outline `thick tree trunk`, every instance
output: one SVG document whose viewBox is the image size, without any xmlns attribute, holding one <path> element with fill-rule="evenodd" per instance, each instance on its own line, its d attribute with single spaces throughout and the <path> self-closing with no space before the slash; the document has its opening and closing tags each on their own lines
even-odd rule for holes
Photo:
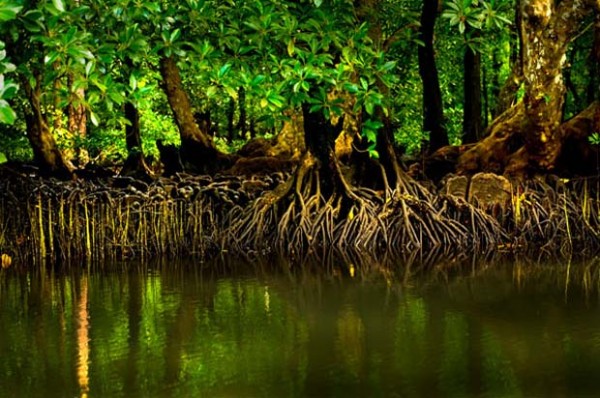
<svg viewBox="0 0 600 398">
<path fill-rule="evenodd" d="M 221 168 L 229 166 L 232 162 L 232 157 L 221 153 L 217 150 L 210 136 L 208 131 L 202 131 L 196 123 L 194 118 L 194 114 L 188 97 L 182 86 L 180 71 L 173 57 L 161 57 L 160 62 L 160 71 L 162 79 L 162 86 L 166 95 L 180 133 L 181 139 L 180 155 L 185 167 L 191 171 L 198 172 L 212 173 Z"/>
<path fill-rule="evenodd" d="M 482 132 L 482 107 L 481 84 L 481 53 L 467 46 L 464 56 L 464 78 L 463 82 L 464 96 L 463 131 L 463 144 L 472 143 L 477 141 L 481 138 Z"/>
<path fill-rule="evenodd" d="M 565 92 L 565 87 L 562 74 L 569 42 L 583 19 L 592 10 L 588 7 L 584 7 L 580 0 L 565 0 L 555 5 L 553 0 L 531 0 L 523 2 L 523 12 L 525 31 L 523 46 L 525 59 L 523 72 L 525 85 L 525 118 L 523 126 L 525 148 L 531 168 L 543 171 L 552 170 L 561 149 L 561 137 L 558 128 L 562 119 L 562 108 Z"/>
<path fill-rule="evenodd" d="M 146 163 L 142 147 L 139 111 L 135 105 L 129 101 L 125 103 L 124 109 L 125 117 L 129 123 L 125 126 L 126 145 L 128 153 L 128 156 L 121 171 L 121 175 L 131 175 L 144 178 L 150 175 L 149 169 Z"/>
<path fill-rule="evenodd" d="M 336 165 L 335 142 L 342 130 L 343 126 L 343 118 L 340 118 L 335 126 L 328 120 L 324 116 L 321 112 L 310 113 L 310 105 L 305 103 L 302 107 L 303 114 L 305 142 L 307 150 L 316 158 L 318 162 L 317 166 L 320 173 L 321 193 L 327 199 L 332 196 L 339 186 L 337 170 Z"/>
<path fill-rule="evenodd" d="M 41 97 L 41 83 L 39 75 L 34 89 L 27 79 L 22 79 L 22 86 L 26 94 L 29 106 L 25 111 L 25 120 L 27 128 L 27 136 L 32 147 L 35 161 L 40 168 L 40 172 L 44 175 L 57 177 L 63 179 L 69 179 L 73 176 L 71 168 L 67 164 L 57 145 L 54 137 L 49 129 L 46 117 L 42 110 Z"/>
<path fill-rule="evenodd" d="M 568 44 L 575 34 L 585 16 L 591 13 L 593 7 L 598 7 L 597 1 L 565 0 L 557 4 L 551 0 L 522 0 L 523 30 L 523 76 L 525 88 L 525 95 L 522 103 L 508 110 L 490 126 L 490 135 L 459 158 L 458 171 L 467 173 L 479 170 L 502 171 L 508 174 L 521 176 L 538 172 L 547 172 L 553 170 L 561 150 L 563 138 L 560 127 L 565 90 L 562 72 L 566 58 Z"/>
<path fill-rule="evenodd" d="M 437 70 L 435 60 L 435 55 L 433 43 L 434 37 L 434 28 L 439 6 L 439 0 L 424 0 L 421 17 L 421 25 L 419 37 L 423 44 L 418 49 L 419 71 L 423 84 L 423 114 L 424 120 L 423 127 L 424 131 L 429 132 L 430 136 L 428 147 L 428 152 L 432 153 L 438 149 L 449 144 L 447 133 L 444 123 L 442 98 Z"/>
</svg>

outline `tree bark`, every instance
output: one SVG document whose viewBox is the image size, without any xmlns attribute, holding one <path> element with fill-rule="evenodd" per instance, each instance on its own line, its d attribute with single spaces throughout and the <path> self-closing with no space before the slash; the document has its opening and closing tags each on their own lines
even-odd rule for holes
<svg viewBox="0 0 600 398">
<path fill-rule="evenodd" d="M 437 17 L 439 5 L 439 0 L 424 0 L 421 17 L 421 25 L 419 38 L 423 44 L 418 49 L 419 72 L 423 83 L 423 118 L 424 116 L 423 128 L 425 132 L 429 132 L 430 136 L 428 148 L 428 153 L 433 153 L 438 149 L 449 144 L 446 128 L 444 127 L 443 104 L 438 75 L 435 60 L 434 46 L 433 46 L 435 22 Z"/>
<path fill-rule="evenodd" d="M 463 143 L 467 144 L 475 142 L 481 138 L 482 132 L 482 107 L 481 84 L 481 53 L 467 46 L 464 56 L 464 78 L 463 82 L 464 96 L 463 129 Z"/>
<path fill-rule="evenodd" d="M 233 142 L 236 137 L 235 125 L 234 121 L 235 113 L 235 106 L 236 104 L 234 98 L 229 98 L 228 106 L 227 111 L 227 133 L 228 139 L 230 143 Z"/>
<path fill-rule="evenodd" d="M 229 166 L 232 162 L 232 157 L 221 153 L 217 150 L 208 132 L 201 130 L 194 120 L 194 114 L 187 94 L 183 88 L 179 69 L 173 57 L 162 57 L 159 62 L 162 81 L 162 87 L 166 95 L 180 133 L 181 141 L 180 155 L 185 167 L 190 171 L 205 173 L 212 173 L 221 168 Z"/>
<path fill-rule="evenodd" d="M 553 171 L 560 153 L 563 139 L 563 135 L 560 128 L 564 98 L 566 89 L 562 74 L 569 42 L 576 34 L 583 19 L 599 6 L 597 0 L 564 0 L 557 4 L 551 0 L 523 0 L 521 10 L 523 18 L 523 74 L 525 93 L 522 103 L 509 109 L 490 126 L 490 135 L 464 154 L 459 159 L 458 170 L 464 174 L 479 170 L 500 171 L 510 175 L 525 176 L 533 173 Z"/>
<path fill-rule="evenodd" d="M 310 113 L 310 104 L 304 103 L 302 106 L 305 142 L 307 150 L 318 160 L 317 166 L 320 173 L 321 192 L 326 199 L 332 196 L 338 187 L 339 181 L 337 180 L 335 152 L 335 141 L 341 132 L 343 127 L 343 118 L 340 118 L 335 126 L 328 120 L 324 116 L 321 112 Z"/>
<path fill-rule="evenodd" d="M 376 117 L 382 122 L 383 126 L 378 133 L 376 149 L 379 155 L 379 162 L 383 167 L 385 174 L 383 180 L 387 180 L 387 184 L 396 187 L 401 179 L 402 172 L 400 168 L 400 164 L 394 146 L 394 137 L 392 125 L 392 115 L 384 113 L 380 107 L 376 112 Z M 369 29 L 368 34 L 372 41 L 375 48 L 379 51 L 386 51 L 386 41 L 383 34 L 380 6 L 382 0 L 356 0 L 355 4 L 359 21 L 369 23 Z M 380 170 L 380 166 L 371 159 L 365 159 L 366 152 L 363 150 L 363 154 L 359 153 L 355 154 L 354 158 L 358 158 L 362 172 L 361 184 L 376 187 L 385 185 L 384 181 L 379 181 Z M 389 89 L 379 78 L 376 83 L 379 91 L 385 96 L 389 96 Z M 366 147 L 364 140 L 356 135 L 354 146 L 363 149 Z"/>
<path fill-rule="evenodd" d="M 524 69 L 525 95 L 524 100 L 526 117 L 523 126 L 525 147 L 529 160 L 529 164 L 534 170 L 551 171 L 560 152 L 562 137 L 557 133 L 562 119 L 562 108 L 565 92 L 565 86 L 562 74 L 569 42 L 576 32 L 584 17 L 591 12 L 591 7 L 584 7 L 581 0 L 564 0 L 557 4 L 550 0 L 523 0 L 523 13 L 525 32 L 523 45 L 525 58 Z"/>
<path fill-rule="evenodd" d="M 36 86 L 32 87 L 27 78 L 21 79 L 23 88 L 25 92 L 29 106 L 25 110 L 25 120 L 27 128 L 27 137 L 32 147 L 36 164 L 40 167 L 40 171 L 42 175 L 53 176 L 63 179 L 69 179 L 73 176 L 71 168 L 67 164 L 49 128 L 46 116 L 42 111 L 41 96 L 41 76 L 36 73 Z"/>
<path fill-rule="evenodd" d="M 238 90 L 238 98 L 239 116 L 238 125 L 237 123 L 238 136 L 244 139 L 246 138 L 247 126 L 246 102 L 246 92 L 244 87 L 240 87 Z"/>
<path fill-rule="evenodd" d="M 139 111 L 133 102 L 127 101 L 124 106 L 125 117 L 129 122 L 125 129 L 126 144 L 128 155 L 120 174 L 123 175 L 131 175 L 142 178 L 146 178 L 150 176 L 150 170 L 146 163 L 142 146 Z"/>
</svg>

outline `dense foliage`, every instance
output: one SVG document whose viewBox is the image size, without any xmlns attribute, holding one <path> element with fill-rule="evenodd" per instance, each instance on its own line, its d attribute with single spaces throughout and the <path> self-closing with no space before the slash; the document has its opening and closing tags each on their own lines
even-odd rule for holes
<svg viewBox="0 0 600 398">
<path fill-rule="evenodd" d="M 41 113 L 63 152 L 86 150 L 94 162 L 119 163 L 127 156 L 124 127 L 132 122 L 124 115 L 124 104 L 132 104 L 140 113 L 142 151 L 156 157 L 156 140 L 178 145 L 180 137 L 164 92 L 160 67 L 161 59 L 175 60 L 199 124 L 206 123 L 220 151 L 232 152 L 253 136 L 275 136 L 293 111 L 308 103 L 312 112 L 319 112 L 330 120 L 347 113 L 360 115 L 362 133 L 372 157 L 378 157 L 375 142 L 382 126 L 381 115 L 391 118 L 395 141 L 414 154 L 428 137 L 422 122 L 422 84 L 418 73 L 419 23 L 422 1 L 392 0 L 369 1 L 335 0 L 288 1 L 280 0 L 243 1 L 191 0 L 176 2 L 129 0 L 1 0 L 0 5 L 0 92 L 0 159 L 27 159 L 32 156 L 27 138 L 26 114 L 35 106 L 27 92 L 38 90 Z M 481 55 L 481 116 L 484 127 L 497 115 L 498 99 L 506 81 L 510 79 L 519 50 L 518 33 L 515 24 L 515 0 L 452 0 L 443 3 L 435 29 L 435 50 L 444 110 L 444 122 L 451 144 L 461 143 L 464 106 L 462 55 L 470 50 Z M 564 110 L 566 116 L 574 116 L 597 97 L 592 88 L 597 80 L 588 60 L 595 29 L 586 29 L 576 39 L 569 53 L 568 78 L 569 93 Z M 71 123 L 78 110 L 82 124 Z M 374 8 L 365 15 L 365 6 Z"/>
</svg>

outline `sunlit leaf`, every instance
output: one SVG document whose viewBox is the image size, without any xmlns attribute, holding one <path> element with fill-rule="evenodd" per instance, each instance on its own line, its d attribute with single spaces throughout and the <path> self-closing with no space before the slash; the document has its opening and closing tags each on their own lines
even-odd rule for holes
<svg viewBox="0 0 600 398">
<path fill-rule="evenodd" d="M 57 10 L 61 12 L 65 12 L 65 8 L 62 0 L 52 0 L 52 3 L 56 9 Z"/>
<path fill-rule="evenodd" d="M 237 90 L 229 86 L 227 86 L 223 88 L 225 89 L 225 90 L 230 97 L 236 100 L 237 100 L 238 96 Z"/>
<path fill-rule="evenodd" d="M 131 74 L 129 78 L 129 85 L 132 90 L 136 90 L 137 86 L 137 80 L 135 75 L 133 74 Z"/>
<path fill-rule="evenodd" d="M 6 22 L 15 19 L 17 15 L 20 11 L 23 8 L 14 4 L 8 3 L 10 4 L 0 4 L 0 22 Z"/>
<path fill-rule="evenodd" d="M 12 108 L 10 106 L 6 100 L 0 99 L 0 123 L 8 124 L 11 125 L 15 122 L 16 118 L 16 114 Z"/>
<path fill-rule="evenodd" d="M 93 125 L 97 127 L 99 125 L 99 121 L 96 114 L 94 112 L 90 112 L 90 119 Z"/>
</svg>

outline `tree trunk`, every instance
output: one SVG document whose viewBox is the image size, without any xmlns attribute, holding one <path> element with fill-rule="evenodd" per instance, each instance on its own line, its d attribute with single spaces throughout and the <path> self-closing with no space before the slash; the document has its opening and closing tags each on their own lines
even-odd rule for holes
<svg viewBox="0 0 600 398">
<path fill-rule="evenodd" d="M 160 71 L 162 79 L 162 87 L 166 95 L 181 137 L 180 155 L 185 167 L 190 171 L 205 173 L 212 173 L 221 168 L 229 166 L 232 162 L 232 157 L 221 153 L 217 150 L 208 132 L 201 130 L 195 121 L 191 105 L 188 97 L 182 86 L 180 71 L 173 57 L 161 57 L 160 62 Z"/>
<path fill-rule="evenodd" d="M 321 193 L 327 199 L 332 196 L 338 187 L 339 183 L 336 172 L 335 145 L 335 141 L 341 132 L 343 127 L 343 118 L 340 118 L 335 126 L 320 112 L 311 113 L 309 104 L 305 103 L 302 105 L 305 142 L 307 150 L 318 160 L 317 166 L 320 173 Z"/>
<path fill-rule="evenodd" d="M 69 179 L 73 176 L 72 171 L 63 157 L 49 128 L 46 117 L 42 110 L 41 97 L 41 78 L 38 73 L 36 77 L 36 87 L 32 87 L 27 79 L 22 79 L 22 86 L 26 94 L 29 106 L 25 111 L 25 120 L 27 128 L 27 136 L 32 147 L 35 161 L 39 167 L 42 175 L 53 176 L 63 179 Z"/>
<path fill-rule="evenodd" d="M 438 149 L 449 144 L 446 128 L 444 127 L 443 105 L 437 69 L 435 62 L 435 56 L 433 43 L 435 22 L 437 17 L 439 5 L 439 0 L 424 0 L 421 17 L 421 25 L 419 38 L 423 44 L 418 49 L 419 72 L 423 83 L 423 115 L 424 119 L 423 128 L 425 132 L 429 132 L 430 136 L 428 148 L 428 152 L 432 153 Z"/>
<path fill-rule="evenodd" d="M 227 110 L 227 136 L 230 143 L 232 143 L 236 137 L 235 124 L 234 125 L 235 107 L 236 104 L 234 98 L 230 97 Z"/>
<path fill-rule="evenodd" d="M 556 6 L 552 0 L 530 0 L 524 2 L 522 11 L 525 25 L 524 46 L 525 63 L 523 72 L 525 85 L 525 118 L 523 128 L 525 145 L 530 167 L 546 172 L 552 169 L 560 152 L 561 138 L 557 132 L 562 119 L 562 105 L 564 100 L 565 88 L 562 74 L 569 42 L 586 13 L 579 0 L 564 0 Z"/>
<path fill-rule="evenodd" d="M 237 123 L 238 136 L 242 138 L 242 139 L 246 139 L 247 126 L 246 103 L 246 92 L 244 87 L 240 87 L 238 90 L 238 96 L 239 116 L 238 125 Z"/>
<path fill-rule="evenodd" d="M 392 115 L 384 113 L 380 107 L 376 112 L 376 117 L 382 122 L 383 126 L 378 133 L 376 150 L 379 155 L 379 162 L 383 167 L 385 175 L 381 175 L 380 165 L 370 159 L 365 159 L 366 150 L 352 155 L 359 160 L 355 162 L 362 171 L 360 184 L 363 185 L 381 188 L 397 187 L 402 174 L 399 161 L 394 146 L 394 138 L 392 124 Z M 368 34 L 377 50 L 386 52 L 393 41 L 392 36 L 384 40 L 383 28 L 381 17 L 381 0 L 356 0 L 355 4 L 359 21 L 369 23 L 369 29 Z M 389 89 L 379 78 L 376 83 L 379 91 L 385 96 L 389 96 Z M 366 143 L 357 135 L 353 135 L 356 137 L 354 145 L 357 148 L 365 149 Z"/>
<path fill-rule="evenodd" d="M 522 103 L 508 110 L 490 126 L 490 136 L 460 157 L 458 167 L 459 172 L 473 172 L 479 170 L 503 171 L 507 174 L 522 176 L 532 173 L 552 171 L 560 153 L 563 137 L 560 127 L 562 114 L 562 107 L 566 90 L 562 74 L 569 42 L 575 35 L 585 16 L 591 13 L 593 7 L 598 7 L 597 1 L 588 0 L 584 5 L 581 0 L 564 0 L 557 4 L 550 0 L 523 0 L 522 5 L 523 27 L 523 72 L 525 95 Z"/>
<path fill-rule="evenodd" d="M 480 52 L 473 49 L 467 45 L 464 56 L 464 78 L 463 82 L 464 96 L 463 129 L 463 144 L 472 143 L 477 141 L 481 138 L 482 132 L 482 107 L 481 84 L 481 56 Z"/>
<path fill-rule="evenodd" d="M 490 109 L 489 94 L 489 73 L 487 68 L 484 65 L 481 71 L 482 73 L 482 90 L 481 90 L 483 98 L 483 108 L 482 125 L 480 133 L 479 139 L 482 138 L 483 131 L 487 126 L 489 122 Z"/>
<path fill-rule="evenodd" d="M 600 100 L 600 13 L 597 12 L 594 23 L 594 36 L 592 50 L 590 51 L 589 62 L 589 68 L 590 74 L 587 92 L 587 101 L 590 103 L 596 100 Z"/>
<path fill-rule="evenodd" d="M 149 168 L 146 163 L 142 147 L 139 111 L 133 102 L 127 101 L 124 106 L 125 117 L 129 122 L 125 128 L 126 144 L 128 155 L 120 174 L 123 175 L 131 175 L 142 178 L 147 178 L 150 174 Z"/>
</svg>

